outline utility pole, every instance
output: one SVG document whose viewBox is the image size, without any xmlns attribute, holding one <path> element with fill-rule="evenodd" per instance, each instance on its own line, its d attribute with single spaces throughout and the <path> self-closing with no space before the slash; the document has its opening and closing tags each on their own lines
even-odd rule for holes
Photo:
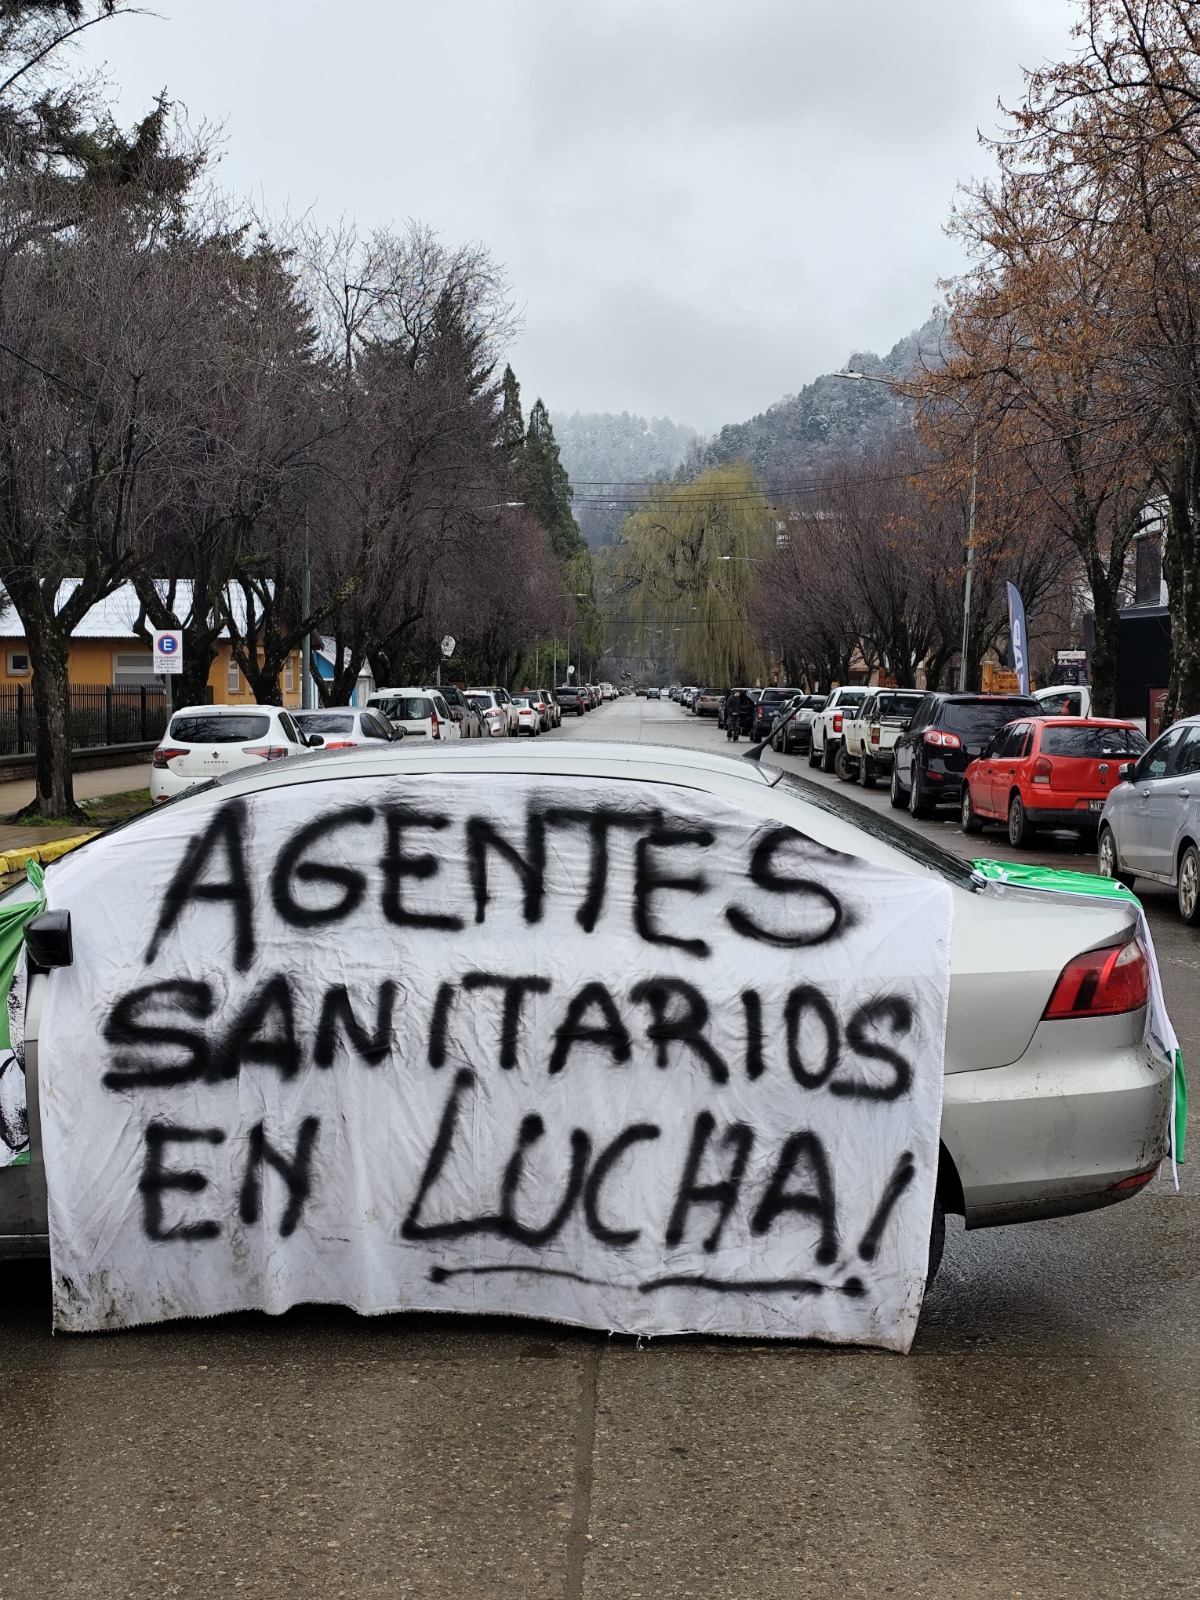
<svg viewBox="0 0 1200 1600">
<path fill-rule="evenodd" d="M 302 642 L 301 701 L 301 709 L 306 710 L 311 709 L 311 681 L 312 671 L 311 648 L 311 632 L 306 628 Z M 305 559 L 302 584 L 302 611 L 306 622 L 311 609 L 311 568 L 309 554 L 309 541 L 308 520 L 306 511 L 305 528 Z"/>
<path fill-rule="evenodd" d="M 965 692 L 967 688 L 968 654 L 973 581 L 974 539 L 976 512 L 978 434 L 977 427 L 973 434 L 971 483 L 969 500 L 965 583 L 964 590 L 964 615 L 958 686 L 960 692 Z"/>
</svg>

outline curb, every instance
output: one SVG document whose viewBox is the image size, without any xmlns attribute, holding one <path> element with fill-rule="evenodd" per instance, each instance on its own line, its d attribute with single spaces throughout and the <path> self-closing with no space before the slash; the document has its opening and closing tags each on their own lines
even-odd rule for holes
<svg viewBox="0 0 1200 1600">
<path fill-rule="evenodd" d="M 86 833 L 0 853 L 0 875 L 20 872 L 32 860 L 44 865 L 68 853 L 97 836 L 101 829 Z"/>
</svg>

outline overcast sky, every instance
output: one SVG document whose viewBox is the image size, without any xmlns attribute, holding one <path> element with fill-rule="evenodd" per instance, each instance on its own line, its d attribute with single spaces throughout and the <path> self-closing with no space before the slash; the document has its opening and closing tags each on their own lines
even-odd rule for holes
<svg viewBox="0 0 1200 1600">
<path fill-rule="evenodd" d="M 191 115 L 225 124 L 220 183 L 274 212 L 352 218 L 366 227 L 417 217 L 453 243 L 479 239 L 506 267 L 524 328 L 511 354 L 527 400 L 540 392 L 553 412 L 627 409 L 711 428 L 749 416 L 865 347 L 882 352 L 929 315 L 938 277 L 956 270 L 956 249 L 941 232 L 956 182 L 986 169 L 975 129 L 996 126 L 996 100 L 1019 95 L 1021 69 L 1067 49 L 1069 0 L 337 0 L 142 0 L 160 13 L 107 22 L 93 34 L 92 57 L 107 64 L 125 121 L 135 120 L 163 86 Z"/>
</svg>

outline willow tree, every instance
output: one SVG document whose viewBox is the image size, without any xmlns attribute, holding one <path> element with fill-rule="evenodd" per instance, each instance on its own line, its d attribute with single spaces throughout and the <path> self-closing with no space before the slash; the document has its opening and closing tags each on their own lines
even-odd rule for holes
<svg viewBox="0 0 1200 1600">
<path fill-rule="evenodd" d="M 648 500 L 626 520 L 614 564 L 615 588 L 627 596 L 627 610 L 644 654 L 661 657 L 671 653 L 696 680 L 718 685 L 754 681 L 764 676 L 765 664 L 754 621 L 754 602 L 759 564 L 773 547 L 775 517 L 751 470 L 741 462 L 713 468 L 688 483 L 657 486 Z"/>
</svg>

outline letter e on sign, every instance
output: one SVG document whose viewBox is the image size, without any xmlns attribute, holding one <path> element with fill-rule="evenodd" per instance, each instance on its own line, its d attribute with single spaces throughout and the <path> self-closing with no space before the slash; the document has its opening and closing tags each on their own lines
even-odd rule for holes
<svg viewBox="0 0 1200 1600">
<path fill-rule="evenodd" d="M 177 675 L 182 673 L 183 661 L 183 638 L 181 630 L 153 630 L 153 672 L 158 675 L 168 674 Z"/>
</svg>

